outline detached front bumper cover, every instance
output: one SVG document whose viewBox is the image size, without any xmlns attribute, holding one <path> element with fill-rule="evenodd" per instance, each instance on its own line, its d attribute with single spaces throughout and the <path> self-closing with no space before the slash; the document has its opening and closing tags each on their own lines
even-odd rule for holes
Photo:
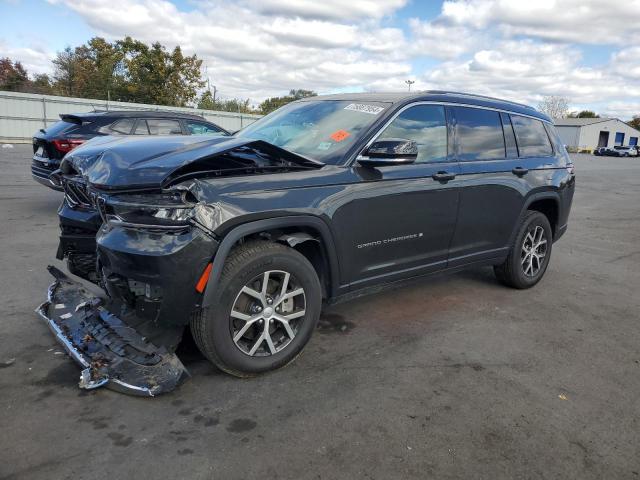
<svg viewBox="0 0 640 480">
<path fill-rule="evenodd" d="M 142 396 L 153 396 L 172 391 L 188 373 L 176 355 L 167 351 L 164 347 L 159 348 L 149 342 L 134 329 L 104 308 L 102 299 L 93 295 L 52 265 L 47 268 L 56 280 L 49 288 L 48 299 L 36 311 L 47 323 L 59 342 L 63 345 L 71 357 L 83 367 L 79 384 L 80 388 L 91 389 L 103 386 L 125 393 Z"/>
</svg>

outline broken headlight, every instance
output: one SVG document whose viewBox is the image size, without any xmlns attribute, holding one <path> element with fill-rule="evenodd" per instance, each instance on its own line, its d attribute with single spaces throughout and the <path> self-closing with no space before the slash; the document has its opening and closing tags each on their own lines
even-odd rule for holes
<svg viewBox="0 0 640 480">
<path fill-rule="evenodd" d="M 192 223 L 192 213 L 195 203 L 190 201 L 188 192 L 174 192 L 159 194 L 128 194 L 98 199 L 98 205 L 103 221 L 113 226 L 167 230 L 182 230 L 188 228 Z"/>
</svg>

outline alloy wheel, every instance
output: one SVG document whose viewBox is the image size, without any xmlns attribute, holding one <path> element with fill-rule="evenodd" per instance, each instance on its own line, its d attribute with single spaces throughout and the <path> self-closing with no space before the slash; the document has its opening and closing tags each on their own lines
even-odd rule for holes
<svg viewBox="0 0 640 480">
<path fill-rule="evenodd" d="M 544 263 L 544 259 L 547 252 L 547 241 L 544 228 L 538 225 L 530 228 L 524 238 L 521 250 L 521 263 L 524 273 L 528 277 L 535 277 L 540 271 Z"/>
<path fill-rule="evenodd" d="M 295 277 L 288 272 L 280 270 L 270 270 L 255 277 L 243 287 L 237 295 L 230 313 L 231 334 L 236 347 L 248 356 L 267 356 L 276 354 L 288 346 L 295 337 L 306 313 L 306 299 L 305 292 Z"/>
</svg>

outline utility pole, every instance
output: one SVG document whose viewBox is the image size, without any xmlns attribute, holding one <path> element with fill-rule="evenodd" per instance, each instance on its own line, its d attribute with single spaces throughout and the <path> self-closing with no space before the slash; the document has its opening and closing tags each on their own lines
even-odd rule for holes
<svg viewBox="0 0 640 480">
<path fill-rule="evenodd" d="M 408 86 L 408 90 L 410 93 L 411 89 L 411 85 L 415 83 L 415 81 L 411 80 L 406 80 L 405 82 Z"/>
<path fill-rule="evenodd" d="M 214 84 L 213 89 L 213 102 L 215 103 L 216 100 L 217 88 Z M 207 75 L 207 87 L 210 94 L 211 94 L 211 90 L 210 79 Z"/>
</svg>

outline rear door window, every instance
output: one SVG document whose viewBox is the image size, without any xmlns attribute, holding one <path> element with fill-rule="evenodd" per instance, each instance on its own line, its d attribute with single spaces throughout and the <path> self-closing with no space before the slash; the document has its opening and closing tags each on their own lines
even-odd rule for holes
<svg viewBox="0 0 640 480">
<path fill-rule="evenodd" d="M 110 130 L 116 133 L 127 135 L 131 133 L 135 119 L 131 118 L 126 118 L 117 121 L 111 125 Z"/>
<path fill-rule="evenodd" d="M 139 119 L 136 125 L 136 127 L 133 133 L 135 135 L 149 135 L 149 131 L 146 120 L 142 119 Z"/>
<path fill-rule="evenodd" d="M 445 112 L 444 107 L 433 105 L 418 105 L 405 110 L 394 119 L 377 138 L 378 140 L 391 139 L 403 139 L 415 141 L 418 147 L 418 156 L 416 162 L 441 162 L 447 160 L 447 132 Z"/>
<path fill-rule="evenodd" d="M 187 131 L 192 135 L 203 135 L 222 134 L 221 130 L 213 126 L 213 125 L 202 122 L 188 120 L 186 121 Z"/>
<path fill-rule="evenodd" d="M 463 161 L 505 159 L 505 142 L 500 114 L 496 111 L 477 108 L 463 107 L 453 107 L 454 111 L 458 146 L 458 158 Z"/>
<path fill-rule="evenodd" d="M 542 121 L 535 119 L 518 115 L 511 115 L 511 118 L 515 132 L 519 151 L 521 157 L 540 156 L 549 156 L 553 154 L 553 150 Z"/>
<path fill-rule="evenodd" d="M 175 120 L 167 119 L 147 119 L 147 123 L 150 135 L 182 135 L 182 129 L 179 121 Z"/>
</svg>

